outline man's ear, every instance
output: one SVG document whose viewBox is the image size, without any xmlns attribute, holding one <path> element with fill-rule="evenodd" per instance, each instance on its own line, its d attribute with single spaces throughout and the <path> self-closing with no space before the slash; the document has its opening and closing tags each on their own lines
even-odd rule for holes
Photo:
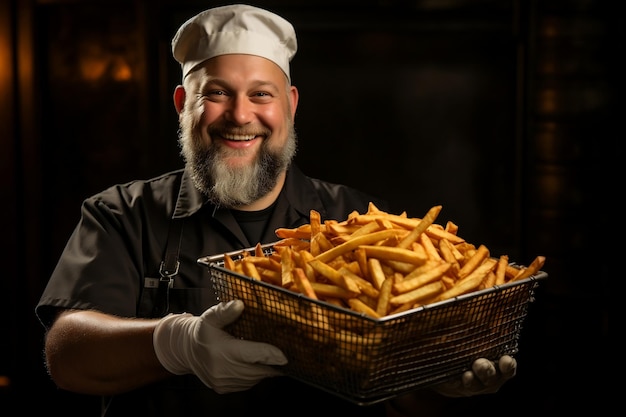
<svg viewBox="0 0 626 417">
<path fill-rule="evenodd" d="M 290 86 L 289 94 L 289 98 L 291 106 L 292 118 L 295 118 L 295 116 L 299 100 L 299 93 L 298 89 L 294 86 Z"/>
<path fill-rule="evenodd" d="M 175 89 L 173 95 L 174 106 L 175 106 L 177 113 L 180 114 L 184 107 L 185 100 L 186 96 L 185 88 L 181 85 L 177 85 Z"/>
</svg>

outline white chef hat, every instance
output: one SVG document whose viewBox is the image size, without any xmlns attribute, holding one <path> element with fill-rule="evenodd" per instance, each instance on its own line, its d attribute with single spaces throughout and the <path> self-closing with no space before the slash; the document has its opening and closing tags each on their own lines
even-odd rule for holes
<svg viewBox="0 0 626 417">
<path fill-rule="evenodd" d="M 183 79 L 196 67 L 203 62 L 213 57 L 228 54 L 248 54 L 263 57 L 272 61 L 278 65 L 290 80 L 289 64 L 297 50 L 297 41 L 294 28 L 291 23 L 279 16 L 266 10 L 248 5 L 236 4 L 209 9 L 200 13 L 186 21 L 179 29 L 172 40 L 172 52 L 175 59 L 181 64 Z"/>
</svg>

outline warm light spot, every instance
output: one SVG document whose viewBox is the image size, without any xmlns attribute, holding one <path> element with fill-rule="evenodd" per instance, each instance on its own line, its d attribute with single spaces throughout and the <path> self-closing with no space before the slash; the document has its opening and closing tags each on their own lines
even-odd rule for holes
<svg viewBox="0 0 626 417">
<path fill-rule="evenodd" d="M 128 81 L 132 79 L 132 69 L 123 58 L 118 57 L 115 61 L 112 71 L 112 76 L 115 81 Z"/>
<path fill-rule="evenodd" d="M 79 68 L 81 76 L 84 80 L 91 81 L 95 81 L 103 77 L 107 69 L 108 64 L 108 60 L 106 58 L 86 57 L 82 57 L 79 63 Z"/>
<path fill-rule="evenodd" d="M 12 68 L 8 63 L 10 63 L 11 51 L 9 48 L 9 40 L 4 38 L 0 37 L 0 58 L 3 58 L 0 62 L 4 62 L 0 67 L 0 80 L 2 84 L 0 84 L 4 86 L 6 82 L 11 82 Z"/>
<path fill-rule="evenodd" d="M 539 106 L 542 113 L 546 113 L 550 114 L 555 112 L 558 106 L 557 101 L 557 94 L 555 90 L 551 89 L 545 89 L 540 92 L 539 97 Z"/>
<path fill-rule="evenodd" d="M 0 388 L 5 388 L 10 386 L 10 379 L 9 377 L 4 375 L 0 375 Z"/>
</svg>

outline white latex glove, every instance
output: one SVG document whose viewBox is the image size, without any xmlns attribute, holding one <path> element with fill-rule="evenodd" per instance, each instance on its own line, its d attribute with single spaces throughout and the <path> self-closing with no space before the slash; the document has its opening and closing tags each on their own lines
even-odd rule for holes
<svg viewBox="0 0 626 417">
<path fill-rule="evenodd" d="M 436 392 L 449 397 L 467 397 L 480 394 L 488 394 L 497 392 L 504 383 L 515 376 L 517 367 L 517 361 L 512 357 L 507 355 L 503 355 L 495 362 L 482 358 L 476 359 L 472 365 L 472 369 L 463 373 L 460 378 L 455 378 L 432 387 Z"/>
<path fill-rule="evenodd" d="M 218 304 L 208 309 L 200 316 L 194 316 L 190 314 L 171 314 L 161 319 L 154 330 L 153 343 L 156 355 L 161 364 L 170 372 L 177 375 L 194 374 L 206 385 L 218 393 L 227 393 L 249 389 L 266 377 L 280 376 L 280 372 L 268 365 L 286 365 L 287 359 L 277 347 L 269 344 L 238 339 L 221 329 L 237 319 L 243 311 L 244 305 L 240 299 Z"/>
</svg>

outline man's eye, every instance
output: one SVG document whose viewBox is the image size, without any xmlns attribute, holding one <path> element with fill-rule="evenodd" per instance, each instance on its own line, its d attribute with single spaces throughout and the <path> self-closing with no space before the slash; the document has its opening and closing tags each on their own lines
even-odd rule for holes
<svg viewBox="0 0 626 417">
<path fill-rule="evenodd" d="M 210 91 L 206 91 L 199 96 L 203 99 L 214 101 L 218 100 L 222 100 L 229 95 L 223 90 L 212 90 Z"/>
</svg>

